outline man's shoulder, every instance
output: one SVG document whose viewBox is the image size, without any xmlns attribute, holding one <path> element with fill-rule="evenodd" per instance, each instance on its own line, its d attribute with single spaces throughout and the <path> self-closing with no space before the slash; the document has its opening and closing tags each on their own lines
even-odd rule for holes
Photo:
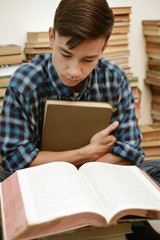
<svg viewBox="0 0 160 240">
<path fill-rule="evenodd" d="M 123 79 L 126 79 L 128 82 L 128 78 L 124 70 L 115 62 L 111 60 L 109 60 L 105 58 L 101 58 L 98 62 L 98 63 L 96 67 L 100 75 L 101 74 L 103 73 L 107 78 L 110 78 L 110 82 L 112 79 L 112 81 L 117 80 L 115 81 L 119 80 L 119 82 L 123 81 Z"/>
<path fill-rule="evenodd" d="M 33 59 L 29 62 L 24 64 L 22 64 L 22 66 L 18 68 L 12 76 L 9 85 L 16 88 L 18 87 L 19 91 L 23 91 L 24 87 L 26 90 L 26 86 L 28 86 L 28 90 L 30 88 L 35 88 L 35 87 L 43 82 L 46 77 L 47 79 L 48 71 L 48 64 L 51 57 L 51 55 L 49 54 L 41 54 L 43 55 L 39 55 Z"/>
</svg>

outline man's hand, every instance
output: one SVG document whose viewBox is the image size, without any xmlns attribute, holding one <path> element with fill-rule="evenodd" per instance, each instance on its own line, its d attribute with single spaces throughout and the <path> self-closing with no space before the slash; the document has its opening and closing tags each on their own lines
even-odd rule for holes
<svg viewBox="0 0 160 240">
<path fill-rule="evenodd" d="M 104 154 L 108 153 L 111 148 L 113 148 L 114 144 L 115 144 L 117 139 L 116 138 L 113 134 L 111 134 L 118 126 L 119 125 L 118 121 L 115 121 L 106 128 L 103 130 L 99 132 L 92 137 L 90 141 L 90 147 L 94 149 L 93 150 L 95 154 L 95 158 L 97 159 L 104 155 Z"/>
</svg>

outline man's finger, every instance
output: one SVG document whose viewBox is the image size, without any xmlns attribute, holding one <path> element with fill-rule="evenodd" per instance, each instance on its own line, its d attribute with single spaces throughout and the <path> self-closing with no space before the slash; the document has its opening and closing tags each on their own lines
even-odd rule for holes
<svg viewBox="0 0 160 240">
<path fill-rule="evenodd" d="M 106 129 L 103 130 L 103 134 L 108 135 L 113 131 L 119 126 L 119 122 L 118 121 L 114 121 L 113 123 L 109 125 Z"/>
</svg>

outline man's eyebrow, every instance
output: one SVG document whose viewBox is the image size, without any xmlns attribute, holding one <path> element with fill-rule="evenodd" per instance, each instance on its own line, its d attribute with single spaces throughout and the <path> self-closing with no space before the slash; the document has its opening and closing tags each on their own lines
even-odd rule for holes
<svg viewBox="0 0 160 240">
<path fill-rule="evenodd" d="M 66 48 L 60 47 L 59 48 L 59 49 L 68 54 L 72 55 L 72 53 L 65 49 Z"/>
<path fill-rule="evenodd" d="M 98 54 L 94 54 L 96 55 L 86 56 L 82 57 L 85 59 L 92 59 L 98 57 Z M 59 46 L 59 49 L 66 53 L 67 54 L 72 55 L 72 53 L 64 48 Z"/>
</svg>

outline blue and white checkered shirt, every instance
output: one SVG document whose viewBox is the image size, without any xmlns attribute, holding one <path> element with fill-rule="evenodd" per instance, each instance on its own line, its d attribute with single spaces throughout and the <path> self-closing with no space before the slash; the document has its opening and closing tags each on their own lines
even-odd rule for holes
<svg viewBox="0 0 160 240">
<path fill-rule="evenodd" d="M 136 122 L 136 115 L 134 107 L 134 99 L 128 79 L 126 75 L 118 65 L 103 58 L 99 60 L 95 68 L 89 76 L 84 81 L 84 83 L 78 97 L 77 96 L 70 87 L 66 86 L 61 82 L 53 65 L 51 52 L 50 54 L 39 55 L 30 62 L 21 66 L 13 75 L 7 88 L 1 116 L 0 129 L 0 153 L 3 159 L 2 164 L 5 170 L 13 171 L 27 167 L 37 155 L 40 150 L 40 148 L 43 120 L 44 102 L 48 99 L 73 100 L 110 102 L 117 110 L 112 116 L 111 122 L 118 120 L 120 124 L 115 133 L 117 140 L 116 144 L 110 152 L 117 156 L 121 156 L 130 160 L 135 164 L 143 161 L 144 153 L 140 146 L 141 138 L 141 134 Z"/>
</svg>

